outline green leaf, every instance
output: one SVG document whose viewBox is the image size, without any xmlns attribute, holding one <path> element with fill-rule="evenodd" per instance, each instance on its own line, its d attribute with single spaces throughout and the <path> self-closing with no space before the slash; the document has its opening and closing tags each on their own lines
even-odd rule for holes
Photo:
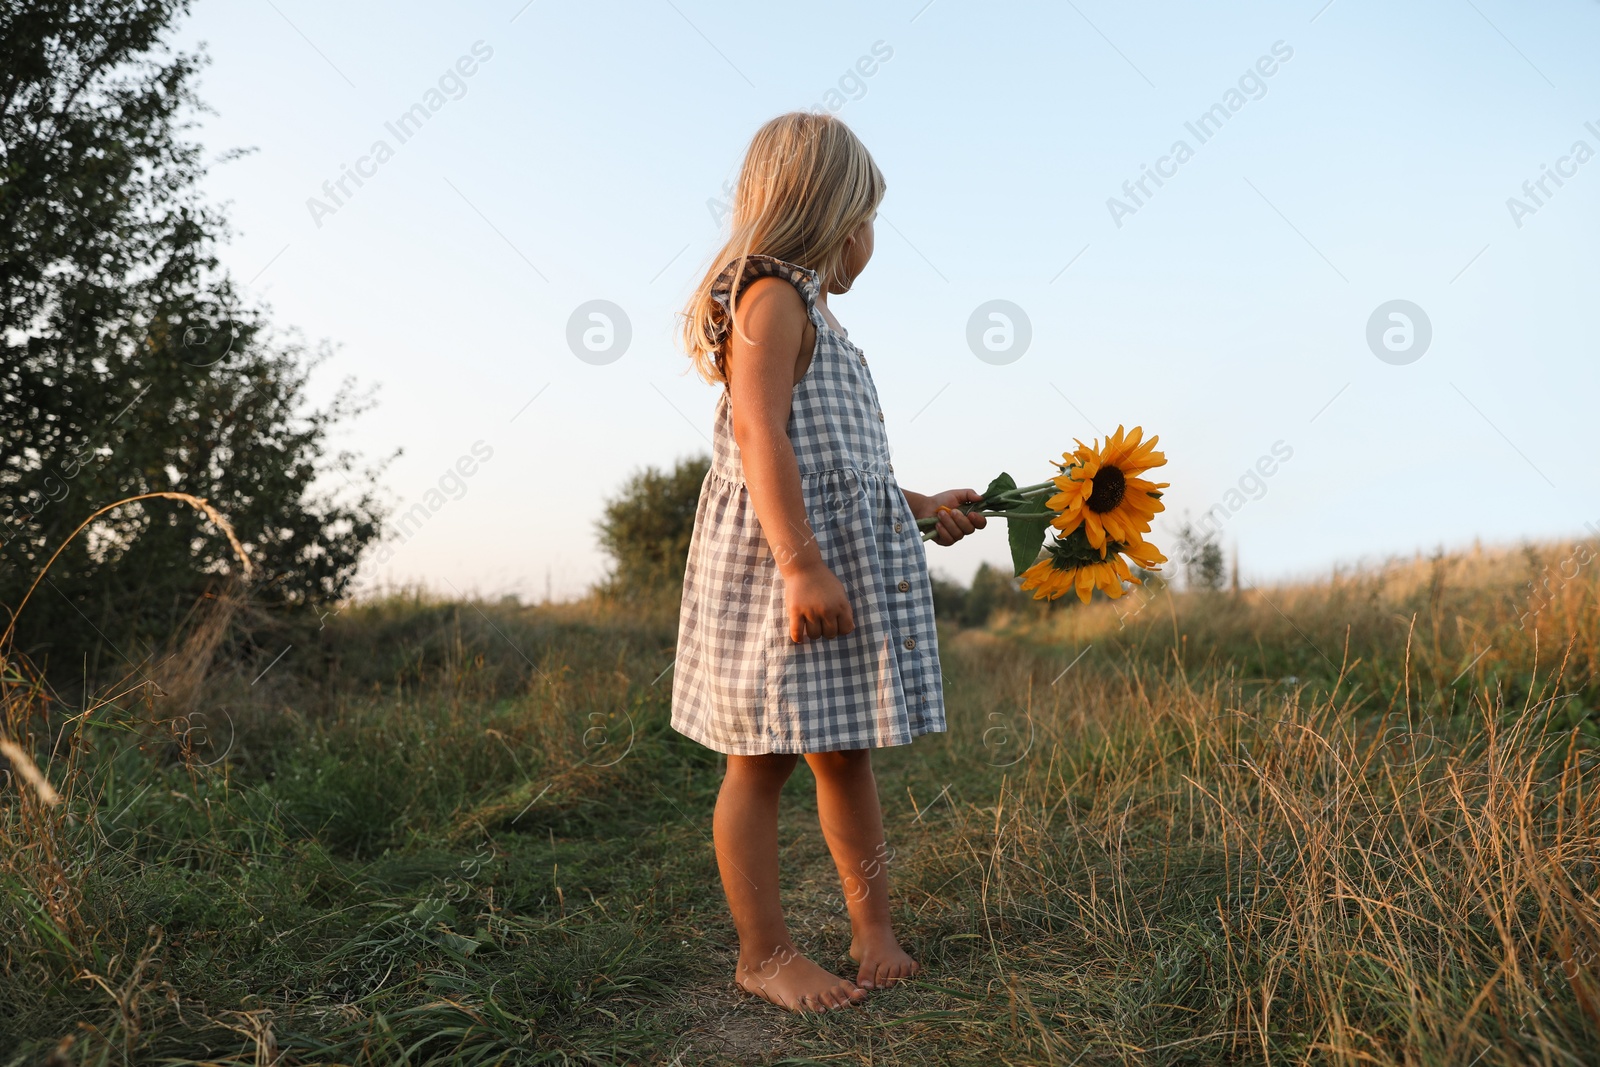
<svg viewBox="0 0 1600 1067">
<path fill-rule="evenodd" d="M 983 508 L 990 510 L 1008 510 L 1017 506 L 1018 502 L 1010 501 L 1000 501 L 996 499 L 1001 494 L 1016 489 L 1017 485 L 1014 479 L 1008 473 L 1002 472 L 990 482 L 984 493 Z"/>
<path fill-rule="evenodd" d="M 1048 518 L 1007 519 L 1008 536 L 1015 576 L 1019 576 L 1038 559 L 1050 522 Z"/>
<path fill-rule="evenodd" d="M 448 930 L 436 930 L 429 934 L 430 940 L 450 952 L 463 957 L 470 957 L 481 945 L 479 941 Z"/>
</svg>

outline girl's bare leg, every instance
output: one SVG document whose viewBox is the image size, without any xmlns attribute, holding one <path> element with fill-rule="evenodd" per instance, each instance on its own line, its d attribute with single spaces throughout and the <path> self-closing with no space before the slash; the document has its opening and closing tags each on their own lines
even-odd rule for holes
<svg viewBox="0 0 1600 1067">
<path fill-rule="evenodd" d="M 806 754 L 806 759 L 816 778 L 819 819 L 842 881 L 852 925 L 851 957 L 860 964 L 856 982 L 864 989 L 884 988 L 918 972 L 919 966 L 899 945 L 891 926 L 888 896 L 887 861 L 880 804 L 868 749 Z"/>
<path fill-rule="evenodd" d="M 789 1010 L 826 1010 L 861 1001 L 866 994 L 852 983 L 825 970 L 801 954 L 790 939 L 780 906 L 777 833 L 778 796 L 798 760 L 794 755 L 730 756 L 714 812 L 713 835 L 722 881 L 740 941 L 736 980 L 741 988 Z"/>
</svg>

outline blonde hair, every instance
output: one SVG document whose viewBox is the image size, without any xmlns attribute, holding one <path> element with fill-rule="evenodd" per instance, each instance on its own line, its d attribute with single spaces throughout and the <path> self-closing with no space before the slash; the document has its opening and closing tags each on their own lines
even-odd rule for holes
<svg viewBox="0 0 1600 1067">
<path fill-rule="evenodd" d="M 732 325 L 731 310 L 711 295 L 728 263 L 738 259 L 729 301 L 736 302 L 747 256 L 765 255 L 817 272 L 823 289 L 841 276 L 846 237 L 874 215 L 885 191 L 884 178 L 864 145 L 844 123 L 827 113 L 793 112 L 769 120 L 756 132 L 745 155 L 735 193 L 730 234 L 687 304 L 682 333 L 683 346 L 703 378 L 711 383 L 726 383 L 725 346 Z"/>
</svg>

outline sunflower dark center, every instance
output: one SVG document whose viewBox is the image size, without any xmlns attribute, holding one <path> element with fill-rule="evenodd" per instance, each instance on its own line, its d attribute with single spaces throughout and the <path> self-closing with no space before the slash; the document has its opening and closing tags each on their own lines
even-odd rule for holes
<svg viewBox="0 0 1600 1067">
<path fill-rule="evenodd" d="M 1114 467 L 1102 467 L 1093 479 L 1094 485 L 1087 502 L 1088 508 L 1099 515 L 1113 511 L 1123 501 L 1126 491 L 1126 479 L 1122 472 Z"/>
</svg>

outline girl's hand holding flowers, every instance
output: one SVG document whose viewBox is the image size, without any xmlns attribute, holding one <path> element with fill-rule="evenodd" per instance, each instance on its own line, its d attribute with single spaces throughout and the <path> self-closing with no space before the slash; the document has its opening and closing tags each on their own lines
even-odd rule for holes
<svg viewBox="0 0 1600 1067">
<path fill-rule="evenodd" d="M 996 477 L 982 495 L 965 490 L 954 518 L 977 528 L 986 514 L 1006 517 L 1015 572 L 1023 590 L 1033 590 L 1035 599 L 1055 599 L 1071 591 L 1087 604 L 1095 587 L 1114 600 L 1124 594 L 1123 582 L 1140 583 L 1127 561 L 1151 572 L 1167 559 L 1145 538 L 1155 514 L 1164 510 L 1160 493 L 1168 484 L 1149 482 L 1140 476 L 1166 463 L 1164 454 L 1155 450 L 1156 437 L 1144 440 L 1141 426 L 1126 433 L 1121 425 L 1114 434 L 1086 446 L 1082 441 L 1057 464 L 1060 474 L 1048 481 L 1019 488 L 1007 473 Z M 952 516 L 936 507 L 937 517 L 918 516 L 925 539 L 946 545 L 946 519 Z"/>
<path fill-rule="evenodd" d="M 924 540 L 933 540 L 940 545 L 947 546 L 986 526 L 987 520 L 983 514 L 972 510 L 963 510 L 962 506 L 982 503 L 983 495 L 969 488 L 948 491 L 928 496 L 911 493 L 906 494 L 914 516 L 919 520 L 919 527 L 925 531 Z"/>
</svg>

